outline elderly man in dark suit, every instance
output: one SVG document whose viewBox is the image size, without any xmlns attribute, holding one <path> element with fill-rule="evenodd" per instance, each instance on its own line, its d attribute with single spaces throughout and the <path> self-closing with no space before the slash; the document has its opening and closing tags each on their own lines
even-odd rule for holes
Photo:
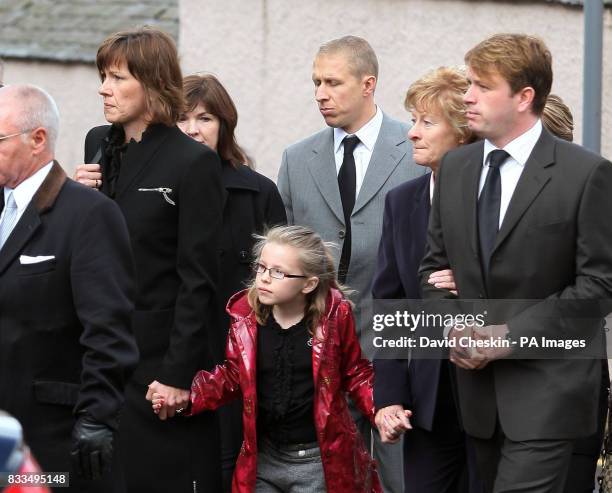
<svg viewBox="0 0 612 493">
<path fill-rule="evenodd" d="M 460 298 L 475 300 L 528 300 L 527 308 L 487 302 L 491 308 L 487 326 L 472 329 L 473 339 L 515 342 L 468 353 L 460 348 L 451 348 L 451 360 L 456 364 L 461 415 L 466 432 L 474 438 L 480 472 L 488 492 L 562 492 L 574 440 L 595 433 L 602 363 L 594 359 L 562 359 L 562 352 L 553 359 L 525 358 L 525 350 L 515 343 L 522 337 L 581 338 L 585 324 L 582 311 L 585 301 L 610 299 L 612 292 L 612 223 L 604 211 L 612 211 L 612 163 L 576 145 L 557 139 L 542 127 L 540 116 L 552 83 L 551 54 L 541 40 L 527 35 L 499 34 L 480 43 L 466 54 L 470 86 L 465 96 L 469 127 L 485 140 L 450 151 L 442 161 L 437 178 L 429 226 L 427 253 L 421 266 L 421 285 L 427 298 L 446 298 L 453 296 L 428 284 L 429 273 L 442 268 L 452 268 Z M 452 327 L 447 338 L 455 342 L 464 334 Z M 588 315 L 597 321 L 603 312 L 598 309 Z"/>
<path fill-rule="evenodd" d="M 117 206 L 101 194 L 69 180 L 58 163 L 53 160 L 59 118 L 55 104 L 47 93 L 33 86 L 10 86 L 0 89 L 0 192 L 2 208 L 0 219 L 0 406 L 18 418 L 24 427 L 25 437 L 44 471 L 70 472 L 70 489 L 61 491 L 115 492 L 124 490 L 117 457 L 113 452 L 113 439 L 118 426 L 125 382 L 137 362 L 138 352 L 130 327 L 130 319 L 133 308 L 133 261 L 125 222 Z"/>
</svg>

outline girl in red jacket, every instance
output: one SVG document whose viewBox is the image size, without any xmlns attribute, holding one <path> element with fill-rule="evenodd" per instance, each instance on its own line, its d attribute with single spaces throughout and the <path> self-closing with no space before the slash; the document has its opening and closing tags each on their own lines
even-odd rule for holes
<svg viewBox="0 0 612 493">
<path fill-rule="evenodd" d="M 226 307 L 231 319 L 224 364 L 216 367 L 213 372 L 199 371 L 192 382 L 189 415 L 216 408 L 231 400 L 243 397 L 244 440 L 234 473 L 232 489 L 234 493 L 299 492 L 362 493 L 382 492 L 374 464 L 348 410 L 346 392 L 362 412 L 374 423 L 373 372 L 370 362 L 362 357 L 355 331 L 351 305 L 344 297 L 336 281 L 333 258 L 320 237 L 309 229 L 297 226 L 272 228 L 255 246 L 256 276 L 249 289 L 233 296 Z M 160 395 L 153 395 L 153 410 L 162 417 L 168 412 Z"/>
</svg>

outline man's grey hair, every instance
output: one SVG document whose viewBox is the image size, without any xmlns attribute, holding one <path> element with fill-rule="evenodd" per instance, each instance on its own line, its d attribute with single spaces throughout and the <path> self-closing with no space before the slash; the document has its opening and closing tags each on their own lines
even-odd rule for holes
<svg viewBox="0 0 612 493">
<path fill-rule="evenodd" d="M 37 86 L 28 84 L 26 85 L 16 85 L 6 86 L 0 91 L 12 91 L 11 95 L 18 103 L 19 111 L 16 117 L 15 125 L 22 131 L 32 130 L 39 127 L 45 128 L 47 132 L 47 146 L 49 150 L 54 151 L 59 131 L 59 112 L 56 104 L 52 97 L 43 89 Z"/>
<path fill-rule="evenodd" d="M 347 62 L 351 71 L 356 77 L 360 78 L 364 76 L 373 76 L 377 78 L 379 69 L 377 57 L 372 47 L 365 39 L 355 36 L 350 35 L 331 40 L 321 45 L 316 56 L 325 55 L 334 55 L 339 53 L 344 54 L 347 58 Z"/>
<path fill-rule="evenodd" d="M 1 57 L 0 59 L 0 85 L 1 87 L 3 83 L 4 67 L 4 63 Z"/>
</svg>

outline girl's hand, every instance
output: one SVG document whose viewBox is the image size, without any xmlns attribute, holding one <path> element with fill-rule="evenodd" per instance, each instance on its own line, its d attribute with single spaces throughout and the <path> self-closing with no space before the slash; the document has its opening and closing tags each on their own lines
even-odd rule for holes
<svg viewBox="0 0 612 493">
<path fill-rule="evenodd" d="M 82 164 L 77 166 L 75 172 L 74 176 L 74 180 L 89 187 L 96 189 L 100 189 L 102 181 L 102 177 L 100 164 Z"/>
<path fill-rule="evenodd" d="M 167 408 L 164 397 L 158 393 L 153 393 L 152 400 L 151 398 L 153 413 L 157 414 L 160 420 L 167 420 Z"/>
<path fill-rule="evenodd" d="M 405 409 L 400 405 L 392 405 L 381 409 L 377 413 L 375 417 L 375 421 L 383 443 L 396 443 L 400 440 L 401 434 L 408 430 L 412 429 L 409 419 L 412 415 L 411 411 Z"/>
</svg>

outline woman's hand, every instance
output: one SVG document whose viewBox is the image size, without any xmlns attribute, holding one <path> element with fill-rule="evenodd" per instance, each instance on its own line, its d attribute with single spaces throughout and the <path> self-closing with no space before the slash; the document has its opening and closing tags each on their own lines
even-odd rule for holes
<svg viewBox="0 0 612 493">
<path fill-rule="evenodd" d="M 401 434 L 408 430 L 412 429 L 409 419 L 412 415 L 411 411 L 404 409 L 402 405 L 391 405 L 378 410 L 375 417 L 375 422 L 380 434 L 383 443 L 396 443 L 400 440 Z"/>
<path fill-rule="evenodd" d="M 458 295 L 454 278 L 453 271 L 450 269 L 446 269 L 431 273 L 428 279 L 428 283 L 439 289 L 446 289 L 455 295 Z"/>
<path fill-rule="evenodd" d="M 89 187 L 96 189 L 100 189 L 102 181 L 102 177 L 100 164 L 82 164 L 77 166 L 74 176 L 74 180 Z"/>
<path fill-rule="evenodd" d="M 145 398 L 152 402 L 155 395 L 159 395 L 163 400 L 164 404 L 160 409 L 159 417 L 163 420 L 167 417 L 172 417 L 181 413 L 190 405 L 190 390 L 173 387 L 165 385 L 157 381 L 153 381 L 148 387 L 148 390 Z"/>
</svg>

